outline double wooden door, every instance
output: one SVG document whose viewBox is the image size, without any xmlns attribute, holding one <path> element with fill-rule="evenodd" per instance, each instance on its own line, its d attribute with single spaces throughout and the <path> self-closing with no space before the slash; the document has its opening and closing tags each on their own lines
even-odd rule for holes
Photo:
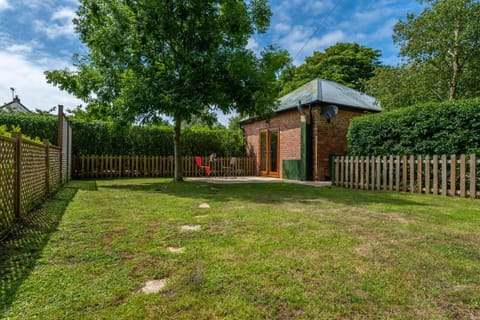
<svg viewBox="0 0 480 320">
<path fill-rule="evenodd" d="M 272 176 L 279 177 L 279 146 L 280 138 L 278 129 L 274 129 L 272 130 L 264 130 L 260 132 L 259 150 L 260 158 L 260 174 L 264 176 Z"/>
</svg>

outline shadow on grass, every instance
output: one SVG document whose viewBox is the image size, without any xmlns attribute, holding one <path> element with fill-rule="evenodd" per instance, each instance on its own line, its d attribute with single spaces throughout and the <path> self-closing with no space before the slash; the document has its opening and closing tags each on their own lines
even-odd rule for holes
<svg viewBox="0 0 480 320">
<path fill-rule="evenodd" d="M 80 182 L 72 181 L 63 187 L 38 209 L 33 211 L 23 220 L 18 219 L 14 223 L 9 233 L 5 239 L 0 242 L 0 319 L 14 300 L 16 293 L 19 287 L 32 271 L 41 255 L 43 249 L 50 238 L 51 234 L 56 231 L 58 225 L 66 209 L 78 190 L 82 189 L 87 190 L 96 190 L 96 185 L 95 181 L 86 181 Z"/>
<path fill-rule="evenodd" d="M 147 178 L 143 180 L 127 181 L 105 181 L 101 188 L 149 192 L 157 192 L 177 197 L 209 199 L 217 200 L 220 198 L 225 201 L 237 200 L 246 201 L 262 204 L 290 202 L 299 202 L 310 201 L 313 199 L 322 199 L 345 205 L 351 205 L 388 204 L 394 206 L 436 206 L 432 201 L 423 202 L 426 199 L 415 201 L 402 193 L 370 191 L 346 189 L 337 187 L 315 187 L 306 185 L 287 183 L 251 183 L 213 184 L 206 182 L 198 182 L 188 181 L 180 183 L 174 183 L 169 181 L 161 182 L 149 182 Z"/>
</svg>

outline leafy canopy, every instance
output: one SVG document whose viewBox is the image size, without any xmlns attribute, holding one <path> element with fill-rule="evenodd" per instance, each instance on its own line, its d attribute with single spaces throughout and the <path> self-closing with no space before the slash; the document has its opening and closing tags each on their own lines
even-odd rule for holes
<svg viewBox="0 0 480 320">
<path fill-rule="evenodd" d="M 324 50 L 325 52 L 314 51 L 313 55 L 305 58 L 305 63 L 297 67 L 293 66 L 284 71 L 280 78 L 282 89 L 282 94 L 285 94 L 316 78 L 322 78 L 328 80 L 335 81 L 358 90 L 363 90 L 363 85 L 365 81 L 374 75 L 374 70 L 380 66 L 379 58 L 381 54 L 379 50 L 375 50 L 355 43 L 338 43 Z"/>
<path fill-rule="evenodd" d="M 150 117 L 159 113 L 181 120 L 189 120 L 193 116 L 198 116 L 213 109 L 219 109 L 225 112 L 236 110 L 245 114 L 256 114 L 271 106 L 278 92 L 275 82 L 275 75 L 289 59 L 288 54 L 273 47 L 267 47 L 258 58 L 255 53 L 245 48 L 250 37 L 256 32 L 266 32 L 271 13 L 266 0 L 243 1 L 229 0 L 198 0 L 194 1 L 178 0 L 130 0 L 126 1 L 104 0 L 82 0 L 75 20 L 76 30 L 89 50 L 86 56 L 75 55 L 76 71 L 60 70 L 46 72 L 48 80 L 87 102 L 89 110 L 94 113 L 132 121 L 141 117 Z"/>
<path fill-rule="evenodd" d="M 151 119 L 163 114 L 173 118 L 175 123 L 174 147 L 175 163 L 175 181 L 181 181 L 181 123 L 209 113 L 215 108 L 227 113 L 234 110 L 245 115 L 254 115 L 270 113 L 278 93 L 276 75 L 290 59 L 288 53 L 272 46 L 265 48 L 259 58 L 253 51 L 246 49 L 249 38 L 256 32 L 264 32 L 268 29 L 271 14 L 267 0 L 238 1 L 234 0 L 81 0 L 75 23 L 76 30 L 89 50 L 87 55 L 75 57 L 77 71 L 58 70 L 46 73 L 48 80 L 87 102 L 92 112 L 117 119 L 136 120 Z"/>
<path fill-rule="evenodd" d="M 408 14 L 405 21 L 399 21 L 394 28 L 394 42 L 400 46 L 400 54 L 408 59 L 408 62 L 417 64 L 428 63 L 434 68 L 429 76 L 439 79 L 446 84 L 438 94 L 443 99 L 451 99 L 471 97 L 479 94 L 478 84 L 480 67 L 478 63 L 480 56 L 480 3 L 475 0 L 420 0 L 419 2 L 429 4 L 420 14 Z M 477 87 L 473 90 L 472 85 Z"/>
</svg>

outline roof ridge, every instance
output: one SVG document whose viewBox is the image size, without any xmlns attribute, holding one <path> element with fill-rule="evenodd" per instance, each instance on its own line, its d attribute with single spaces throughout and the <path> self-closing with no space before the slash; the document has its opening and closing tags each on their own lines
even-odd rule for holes
<svg viewBox="0 0 480 320">
<path fill-rule="evenodd" d="M 317 85 L 317 98 L 320 102 L 321 101 L 323 97 L 322 84 L 323 79 L 319 78 L 316 79 Z"/>
</svg>

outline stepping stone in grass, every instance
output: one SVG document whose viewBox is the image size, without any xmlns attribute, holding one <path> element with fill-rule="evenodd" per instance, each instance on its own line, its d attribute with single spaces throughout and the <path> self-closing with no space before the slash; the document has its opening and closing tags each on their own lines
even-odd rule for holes
<svg viewBox="0 0 480 320">
<path fill-rule="evenodd" d="M 210 207 L 211 206 L 207 203 L 201 203 L 199 206 L 199 208 L 205 209 L 209 209 Z"/>
<path fill-rule="evenodd" d="M 172 253 L 179 253 L 177 254 L 183 253 L 185 252 L 185 248 L 184 247 L 178 248 L 172 247 L 168 247 L 167 250 Z"/>
<path fill-rule="evenodd" d="M 210 215 L 196 215 L 198 216 L 194 216 L 194 218 L 200 219 L 208 217 Z"/>
<path fill-rule="evenodd" d="M 141 292 L 148 294 L 155 293 L 157 293 L 164 289 L 164 288 L 166 285 L 168 279 L 167 278 L 163 278 L 165 279 L 153 280 L 147 281 L 144 286 L 143 288 L 142 286 Z"/>
<path fill-rule="evenodd" d="M 181 227 L 181 230 L 186 231 L 199 231 L 201 229 L 201 225 L 185 225 Z"/>
</svg>

